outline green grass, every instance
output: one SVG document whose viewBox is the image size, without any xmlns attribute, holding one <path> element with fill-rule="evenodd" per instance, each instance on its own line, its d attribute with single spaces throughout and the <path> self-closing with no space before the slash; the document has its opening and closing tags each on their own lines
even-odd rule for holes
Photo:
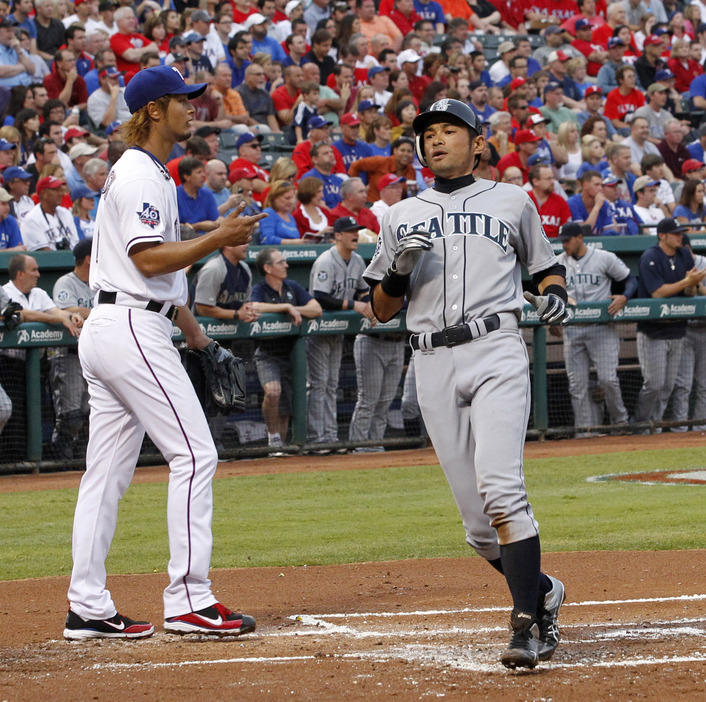
<svg viewBox="0 0 706 702">
<path fill-rule="evenodd" d="M 459 556 L 469 555 L 457 511 L 441 469 L 432 466 L 242 477 L 214 481 L 214 567 L 277 566 Z M 686 469 L 704 466 L 705 455 L 701 448 L 584 456 L 529 461 L 525 469 L 530 497 L 541 526 L 544 551 L 703 548 L 706 544 L 703 516 L 705 486 L 654 485 L 614 482 L 586 482 L 588 476 L 665 469 Z M 77 490 L 0 494 L 0 580 L 69 574 L 71 564 L 71 526 Z M 166 528 L 166 484 L 131 485 L 121 505 L 118 528 L 107 566 L 111 573 L 166 571 L 168 556 Z"/>
</svg>

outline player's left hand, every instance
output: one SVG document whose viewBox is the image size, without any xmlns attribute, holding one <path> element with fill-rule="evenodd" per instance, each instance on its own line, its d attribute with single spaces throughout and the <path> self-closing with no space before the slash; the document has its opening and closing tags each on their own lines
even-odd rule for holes
<svg viewBox="0 0 706 702">
<path fill-rule="evenodd" d="M 539 321 L 545 324 L 551 324 L 560 323 L 565 325 L 570 321 L 572 314 L 562 299 L 553 293 L 546 295 L 540 295 L 536 296 L 526 290 L 523 297 L 534 306 L 539 317 Z"/>
<path fill-rule="evenodd" d="M 611 295 L 610 298 L 612 301 L 608 307 L 608 313 L 613 316 L 622 309 L 626 305 L 627 301 L 627 297 L 624 295 Z"/>
</svg>

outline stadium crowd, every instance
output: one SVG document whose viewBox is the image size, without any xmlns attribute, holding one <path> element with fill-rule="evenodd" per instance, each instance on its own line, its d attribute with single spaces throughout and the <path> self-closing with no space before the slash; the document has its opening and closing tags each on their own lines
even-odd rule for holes
<svg viewBox="0 0 706 702">
<path fill-rule="evenodd" d="M 110 169 L 126 149 L 120 137 L 121 124 L 131 117 L 122 93 L 132 77 L 143 68 L 164 64 L 178 70 L 188 82 L 208 82 L 208 90 L 196 100 L 191 137 L 175 146 L 166 167 L 176 183 L 183 239 L 209 232 L 243 200 L 247 213 L 268 212 L 253 242 L 271 247 L 256 267 L 266 281 L 253 288 L 241 252 L 222 252 L 213 278 L 192 301 L 198 313 L 251 321 L 264 311 L 286 311 L 296 323 L 323 310 L 351 309 L 371 317 L 363 282 L 340 295 L 318 289 L 313 276 L 309 291 L 284 284 L 287 246 L 306 242 L 331 243 L 332 263 L 354 260 L 358 241 L 375 242 L 383 214 L 393 204 L 433 186 L 433 174 L 415 159 L 413 119 L 438 99 L 453 98 L 467 102 L 481 119 L 487 142 L 475 175 L 524 187 L 538 208 L 548 238 L 557 237 L 566 223 L 581 223 L 587 236 L 646 235 L 657 248 L 676 231 L 658 231 L 659 223 L 671 219 L 695 232 L 704 220 L 706 124 L 706 3 L 675 0 L 279 0 L 136 0 L 0 0 L 0 250 L 23 252 L 70 249 L 91 238 L 98 201 Z M 254 358 L 266 398 L 263 407 L 271 446 L 278 448 L 286 433 L 287 393 L 282 386 L 289 370 L 270 344 L 262 343 Z M 310 371 L 325 356 L 329 370 L 319 369 L 309 430 L 313 441 L 335 441 L 329 415 L 335 410 L 335 385 L 331 369 L 341 350 L 317 348 L 310 344 Z M 389 388 L 375 398 L 359 377 L 359 426 L 351 431 L 351 439 L 373 439 L 366 428 L 388 400 Z M 361 345 L 356 360 L 379 355 L 402 375 L 403 338 L 389 334 L 385 355 Z M 668 294 L 700 292 L 698 276 L 691 273 L 690 284 Z M 29 261 L 25 255 L 15 263 L 15 273 L 22 276 Z M 83 304 L 61 305 L 56 306 L 82 315 Z"/>
</svg>

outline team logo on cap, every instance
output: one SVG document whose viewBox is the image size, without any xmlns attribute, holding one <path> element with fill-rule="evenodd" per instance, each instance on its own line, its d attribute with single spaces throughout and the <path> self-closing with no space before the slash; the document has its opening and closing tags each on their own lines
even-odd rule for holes
<svg viewBox="0 0 706 702">
<path fill-rule="evenodd" d="M 443 99 L 436 102 L 431 108 L 432 111 L 445 111 L 449 109 L 449 99 Z"/>
<path fill-rule="evenodd" d="M 140 223 L 148 226 L 153 230 L 160 222 L 160 216 L 158 210 L 153 206 L 148 203 L 143 203 L 143 211 L 135 213 L 138 215 Z"/>
</svg>

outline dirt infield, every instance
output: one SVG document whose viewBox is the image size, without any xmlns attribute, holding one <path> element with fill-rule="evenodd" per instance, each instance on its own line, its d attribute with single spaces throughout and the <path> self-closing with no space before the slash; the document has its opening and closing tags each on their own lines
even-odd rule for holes
<svg viewBox="0 0 706 702">
<path fill-rule="evenodd" d="M 165 574 L 109 577 L 109 586 L 129 616 L 152 619 L 158 631 L 146 641 L 70 643 L 60 639 L 68 581 L 66 577 L 0 583 L 0 700 L 124 700 L 126 696 L 152 700 L 389 700 L 467 699 L 478 700 L 703 700 L 706 687 L 706 550 L 701 551 L 562 553 L 545 555 L 544 568 L 566 581 L 568 598 L 560 619 L 563 640 L 553 660 L 531 672 L 509 673 L 496 662 L 507 641 L 509 598 L 500 576 L 477 557 L 309 567 L 221 570 L 213 572 L 214 592 L 227 604 L 236 604 L 258 619 L 257 632 L 230 642 L 164 634 L 160 617 Z M 432 450 L 321 459 L 288 458 L 275 461 L 246 461 L 219 466 L 219 476 L 287 471 L 425 464 L 435 462 Z M 683 435 L 527 444 L 527 457 L 704 445 L 703 436 Z M 79 474 L 0 478 L 0 492 L 76 486 Z M 167 472 L 163 469 L 138 469 L 137 481 L 164 480 Z"/>
</svg>

